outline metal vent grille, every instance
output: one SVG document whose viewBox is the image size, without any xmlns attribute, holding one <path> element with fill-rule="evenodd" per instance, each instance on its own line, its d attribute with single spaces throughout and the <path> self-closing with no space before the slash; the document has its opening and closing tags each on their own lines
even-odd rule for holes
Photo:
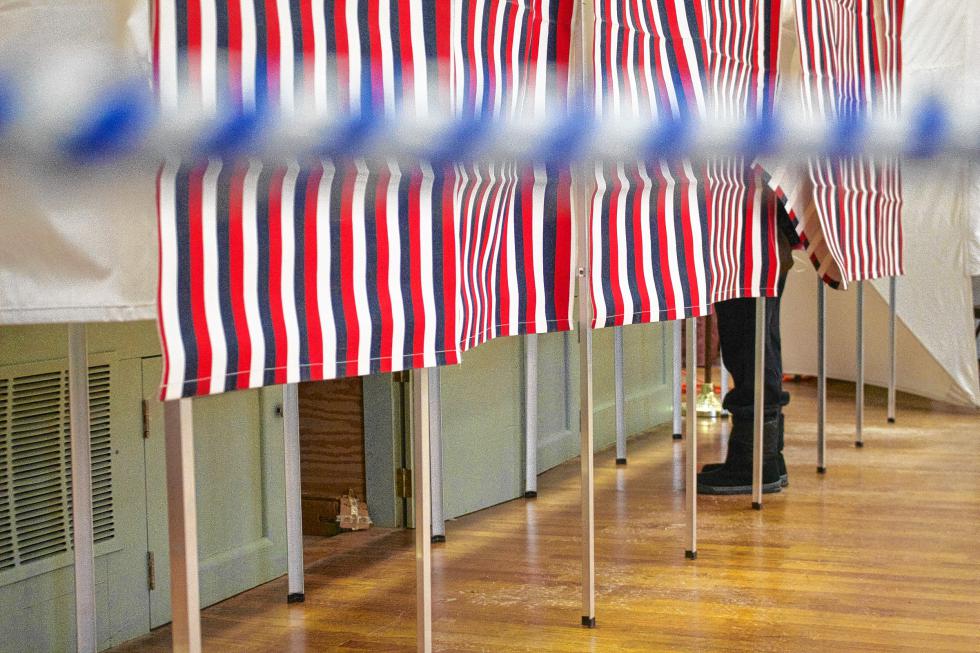
<svg viewBox="0 0 980 653">
<path fill-rule="evenodd" d="M 8 462 L 8 440 L 7 433 L 9 390 L 9 382 L 5 379 L 0 379 L 0 571 L 13 567 L 15 563 L 12 526 L 11 525 Z"/>
<path fill-rule="evenodd" d="M 3 488 L 0 498 L 0 570 L 18 566 L 45 559 L 71 550 L 71 468 L 68 375 L 66 370 L 55 369 L 41 373 L 0 379 L 0 484 Z M 110 405 L 111 374 L 108 364 L 89 368 L 90 411 L 94 533 L 96 543 L 114 537 L 114 518 L 112 492 Z"/>
</svg>

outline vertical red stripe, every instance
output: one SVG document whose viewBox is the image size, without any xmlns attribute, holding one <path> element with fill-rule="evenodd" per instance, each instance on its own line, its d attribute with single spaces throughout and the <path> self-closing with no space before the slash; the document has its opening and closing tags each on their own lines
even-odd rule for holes
<svg viewBox="0 0 980 653">
<path fill-rule="evenodd" d="M 287 383 L 287 340 L 281 283 L 282 282 L 283 246 L 282 237 L 281 216 L 283 185 L 286 169 L 281 167 L 276 169 L 270 182 L 268 203 L 269 265 L 269 286 L 267 290 L 269 294 L 270 317 L 272 322 L 275 351 L 275 366 L 274 375 L 275 383 L 280 384 Z"/>
<path fill-rule="evenodd" d="M 388 278 L 390 270 L 390 243 L 388 239 L 388 220 L 393 217 L 397 220 L 397 216 L 389 216 L 387 212 L 387 197 L 391 180 L 391 175 L 387 167 L 383 165 L 376 187 L 375 215 L 377 246 L 377 271 L 376 280 L 381 324 L 377 325 L 380 329 L 380 372 L 392 372 L 392 353 L 393 313 Z"/>
<path fill-rule="evenodd" d="M 368 29 L 370 37 L 370 64 L 371 95 L 373 108 L 383 107 L 384 89 L 382 66 L 381 33 L 381 27 L 378 15 L 379 5 L 378 1 L 368 2 Z"/>
<path fill-rule="evenodd" d="M 324 379 L 322 325 L 320 320 L 319 301 L 330 301 L 329 297 L 320 298 L 318 292 L 319 265 L 318 246 L 318 234 L 319 224 L 318 205 L 319 189 L 324 172 L 322 163 L 317 163 L 311 172 L 307 180 L 304 202 L 304 288 L 308 356 L 309 374 L 312 380 Z"/>
<path fill-rule="evenodd" d="M 281 58 L 278 5 L 276 0 L 265 0 L 266 20 L 266 57 L 268 92 L 270 102 L 278 103 L 280 95 L 280 56 Z"/>
<path fill-rule="evenodd" d="M 398 0 L 399 33 L 401 62 L 401 71 L 404 96 L 410 98 L 415 98 L 414 77 L 415 44 L 412 38 L 412 27 L 411 4 L 410 0 Z M 446 14 L 450 13 L 447 7 Z"/>
<path fill-rule="evenodd" d="M 625 237 L 625 234 L 620 234 L 618 220 L 620 195 L 623 191 L 622 184 L 617 167 L 614 165 L 609 168 L 610 172 L 608 176 L 611 180 L 611 192 L 608 192 L 608 225 L 609 241 L 608 246 L 610 283 L 613 301 L 613 315 L 606 315 L 613 318 L 613 324 L 621 325 L 624 307 L 619 269 L 619 245 L 620 239 Z"/>
<path fill-rule="evenodd" d="M 534 212 L 533 198 L 535 175 L 532 167 L 526 166 L 522 175 L 520 195 L 522 202 L 522 216 L 523 244 L 524 262 L 525 316 L 527 332 L 533 332 L 534 328 L 528 325 L 535 325 L 538 299 L 536 293 L 533 253 L 533 216 Z"/>
<path fill-rule="evenodd" d="M 338 365 L 346 363 L 345 375 L 356 376 L 358 371 L 357 362 L 360 336 L 353 285 L 354 270 L 353 239 L 353 203 L 354 187 L 358 172 L 353 166 L 345 166 L 346 170 L 343 182 L 340 224 L 340 241 L 341 291 L 345 324 L 347 328 L 346 361 L 338 361 Z"/>
<path fill-rule="evenodd" d="M 563 331 L 571 329 L 568 307 L 571 297 L 571 287 L 570 270 L 572 266 L 572 257 L 571 246 L 573 235 L 573 230 L 570 201 L 571 197 L 571 183 L 570 172 L 566 169 L 562 169 L 558 179 L 556 225 L 557 239 L 555 257 L 555 295 L 556 317 L 558 321 L 557 329 Z"/>
<path fill-rule="evenodd" d="M 196 0 L 190 0 L 186 2 L 187 40 L 187 52 L 189 80 L 190 86 L 198 91 L 202 90 L 201 58 L 202 38 L 201 13 L 200 2 Z"/>
<path fill-rule="evenodd" d="M 411 264 L 411 288 L 414 324 L 413 335 L 413 367 L 420 368 L 424 366 L 424 338 L 426 319 L 422 290 L 421 243 L 420 192 L 422 180 L 422 171 L 416 167 L 412 172 L 409 195 L 409 221 Z"/>
<path fill-rule="evenodd" d="M 351 101 L 350 94 L 350 51 L 349 38 L 346 19 L 346 5 L 348 1 L 352 2 L 357 0 L 335 0 L 333 16 L 327 16 L 328 25 L 331 18 L 335 29 L 335 44 L 337 64 L 337 90 L 342 101 L 341 106 L 349 105 Z"/>
<path fill-rule="evenodd" d="M 192 318 L 198 355 L 197 376 L 197 394 L 208 394 L 210 390 L 210 382 L 212 353 L 205 307 L 203 234 L 202 203 L 202 192 L 203 178 L 207 169 L 207 164 L 200 164 L 189 174 L 189 240 Z"/>
<path fill-rule="evenodd" d="M 229 91 L 233 104 L 237 107 L 243 103 L 242 90 L 242 33 L 240 0 L 227 0 L 226 5 L 227 17 L 228 69 L 227 74 Z"/>
<path fill-rule="evenodd" d="M 248 169 L 247 164 L 240 164 L 235 167 L 229 191 L 229 294 L 231 300 L 238 354 L 236 381 L 234 385 L 237 389 L 249 388 L 251 363 L 251 341 L 248 328 L 244 298 L 244 261 L 243 202 L 244 182 Z"/>
<path fill-rule="evenodd" d="M 315 74 L 315 55 L 316 47 L 313 21 L 312 2 L 300 2 L 302 34 L 302 61 L 305 92 L 309 99 L 314 96 Z M 322 168 L 319 175 L 322 176 Z"/>
</svg>

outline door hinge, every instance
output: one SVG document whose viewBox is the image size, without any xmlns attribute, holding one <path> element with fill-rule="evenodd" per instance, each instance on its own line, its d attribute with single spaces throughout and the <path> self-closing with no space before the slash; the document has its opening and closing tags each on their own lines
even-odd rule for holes
<svg viewBox="0 0 980 653">
<path fill-rule="evenodd" d="M 142 435 L 144 439 L 148 439 L 150 434 L 150 423 L 149 412 L 150 408 L 148 400 L 144 399 L 142 402 Z"/>
<path fill-rule="evenodd" d="M 411 470 L 405 468 L 396 469 L 396 496 L 399 498 L 410 498 L 413 496 L 412 489 L 412 477 Z"/>
<path fill-rule="evenodd" d="M 147 577 L 148 589 L 151 591 L 155 590 L 155 562 L 154 553 L 151 551 L 147 553 Z"/>
</svg>

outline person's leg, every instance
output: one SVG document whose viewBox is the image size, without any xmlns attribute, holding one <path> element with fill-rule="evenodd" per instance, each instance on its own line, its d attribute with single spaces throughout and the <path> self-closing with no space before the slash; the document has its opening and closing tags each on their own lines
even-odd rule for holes
<svg viewBox="0 0 980 653">
<path fill-rule="evenodd" d="M 754 399 L 754 365 L 755 299 L 736 299 L 715 304 L 722 357 L 733 381 L 733 387 L 726 396 L 724 405 L 733 420 L 726 463 L 706 466 L 698 478 L 699 492 L 707 494 L 739 494 L 751 491 Z M 768 492 L 778 491 L 784 467 L 779 466 L 778 455 L 781 445 L 781 408 L 790 398 L 782 389 L 781 341 L 779 330 L 779 297 L 766 300 L 766 335 L 764 419 L 764 435 L 768 464 L 764 464 L 763 477 L 764 489 Z"/>
</svg>

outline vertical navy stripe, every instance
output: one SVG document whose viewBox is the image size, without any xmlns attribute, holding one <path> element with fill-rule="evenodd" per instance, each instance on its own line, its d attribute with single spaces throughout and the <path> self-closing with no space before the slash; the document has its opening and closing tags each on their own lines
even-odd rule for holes
<svg viewBox="0 0 980 653">
<path fill-rule="evenodd" d="M 619 180 L 613 181 L 615 175 L 611 166 L 603 162 L 601 168 L 601 174 L 606 183 L 606 188 L 600 199 L 601 204 L 599 220 L 602 246 L 597 249 L 599 260 L 593 260 L 592 265 L 601 272 L 601 290 L 606 310 L 606 322 L 602 325 L 597 324 L 596 327 L 613 325 L 614 321 L 610 318 L 615 315 L 616 309 L 611 280 L 613 244 L 611 238 L 609 219 L 611 211 L 615 210 L 611 206 L 611 198 Z"/>
<path fill-rule="evenodd" d="M 237 379 L 238 361 L 238 346 L 230 287 L 229 202 L 232 181 L 237 167 L 232 161 L 226 161 L 217 179 L 216 233 L 218 264 L 218 296 L 227 354 L 226 374 L 234 385 Z"/>
<path fill-rule="evenodd" d="M 444 186 L 450 174 L 448 165 L 441 170 L 435 170 L 432 194 L 432 249 L 433 289 L 435 312 L 431 319 L 435 319 L 436 329 L 435 339 L 437 355 L 437 364 L 442 365 L 446 364 L 445 343 L 445 328 L 446 324 L 445 305 L 444 271 L 443 207 L 443 200 Z"/>
<path fill-rule="evenodd" d="M 260 319 L 264 336 L 265 346 L 263 385 L 271 385 L 275 383 L 274 372 L 276 357 L 275 333 L 272 322 L 269 293 L 270 287 L 270 261 L 268 256 L 270 243 L 269 228 L 270 221 L 279 217 L 270 215 L 269 199 L 272 177 L 278 172 L 274 166 L 266 166 L 262 171 L 258 180 L 257 230 L 258 273 L 257 290 Z"/>
<path fill-rule="evenodd" d="M 414 172 L 414 168 L 407 168 L 403 173 L 399 181 L 398 194 L 400 211 L 398 215 L 400 259 L 400 280 L 405 328 L 402 364 L 404 369 L 410 369 L 413 365 L 412 355 L 414 347 L 415 315 L 411 285 L 412 269 L 412 259 L 409 217 L 409 190 Z M 398 352 L 392 351 L 393 366 Z"/>
<path fill-rule="evenodd" d="M 631 184 L 627 193 L 626 202 L 624 236 L 626 240 L 626 261 L 628 290 L 632 300 L 634 320 L 642 311 L 642 300 L 637 282 L 636 263 L 638 251 L 642 244 L 636 242 L 634 227 L 641 219 L 633 209 L 636 195 L 639 191 L 640 181 L 639 175 L 633 173 L 634 167 L 627 167 L 624 174 Z"/>
<path fill-rule="evenodd" d="M 684 225 L 688 217 L 683 214 L 682 181 L 685 177 L 682 165 L 669 165 L 670 173 L 674 181 L 674 187 L 672 196 L 666 198 L 667 202 L 672 202 L 673 208 L 675 239 L 677 244 L 675 248 L 678 262 L 679 277 L 681 281 L 682 306 L 677 307 L 685 318 L 691 314 L 690 305 L 692 305 L 689 279 L 688 275 L 689 265 L 693 265 L 693 261 L 688 262 L 686 252 L 687 239 L 684 230 Z"/>
<path fill-rule="evenodd" d="M 341 205 L 343 197 L 343 191 L 348 175 L 353 174 L 350 164 L 338 161 L 333 182 L 330 187 L 330 213 L 328 226 L 330 235 L 330 297 L 321 300 L 331 302 L 336 340 L 336 376 L 341 377 L 346 375 L 346 361 L 348 361 L 346 320 L 343 303 L 341 278 L 342 274 L 341 247 Z"/>
<path fill-rule="evenodd" d="M 544 200 L 543 240 L 542 245 L 543 249 L 544 297 L 540 298 L 544 301 L 547 321 L 546 327 L 549 331 L 554 328 L 557 322 L 555 300 L 555 284 L 556 280 L 555 255 L 558 244 L 557 230 L 558 200 L 558 188 L 560 177 L 560 167 L 555 165 L 549 165 L 546 169 L 546 183 Z"/>
<path fill-rule="evenodd" d="M 381 365 L 381 328 L 382 320 L 378 290 L 378 248 L 377 225 L 375 211 L 380 174 L 369 171 L 365 180 L 364 226 L 365 248 L 365 284 L 371 323 L 370 359 L 369 368 L 372 373 L 380 371 Z"/>
<path fill-rule="evenodd" d="M 197 348 L 192 315 L 190 269 L 189 176 L 194 167 L 192 164 L 181 164 L 176 175 L 175 193 L 177 278 L 176 284 L 179 328 L 185 357 L 184 376 L 182 396 L 190 396 L 196 393 L 197 385 L 196 381 L 198 364 Z"/>
<path fill-rule="evenodd" d="M 307 328 L 307 310 L 316 310 L 316 306 L 306 307 L 306 243 L 305 239 L 306 231 L 306 197 L 308 186 L 311 180 L 311 168 L 304 168 L 299 171 L 294 191 L 293 230 L 295 253 L 294 279 L 294 297 L 298 327 L 299 342 L 300 380 L 310 380 L 309 334 Z"/>
</svg>

